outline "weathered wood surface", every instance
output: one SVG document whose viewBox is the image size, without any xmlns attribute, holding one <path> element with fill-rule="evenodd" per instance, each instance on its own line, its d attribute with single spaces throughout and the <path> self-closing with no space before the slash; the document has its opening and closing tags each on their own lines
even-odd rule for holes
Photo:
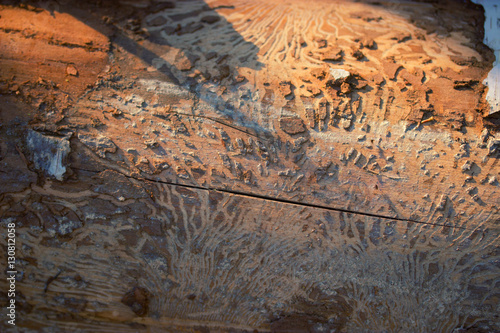
<svg viewBox="0 0 500 333">
<path fill-rule="evenodd" d="M 3 225 L 13 221 L 17 224 L 18 306 L 18 331 L 90 332 L 237 331 L 318 332 L 343 331 L 406 331 L 499 330 L 498 310 L 499 174 L 498 160 L 500 147 L 495 119 L 482 118 L 490 113 L 482 83 L 492 65 L 493 55 L 482 43 L 482 14 L 480 6 L 384 2 L 382 6 L 368 3 L 296 1 L 286 2 L 271 1 L 146 2 L 72 6 L 61 1 L 18 7 L 5 4 L 0 11 L 1 152 L 0 217 Z M 2 302 L 7 300 L 2 279 Z"/>
</svg>

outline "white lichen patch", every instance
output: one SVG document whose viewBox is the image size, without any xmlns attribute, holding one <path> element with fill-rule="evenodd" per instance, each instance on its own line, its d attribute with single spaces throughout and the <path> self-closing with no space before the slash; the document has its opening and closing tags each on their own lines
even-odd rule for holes
<svg viewBox="0 0 500 333">
<path fill-rule="evenodd" d="M 343 80 L 348 78 L 351 74 L 349 71 L 342 69 L 335 69 L 331 68 L 330 70 L 330 74 L 332 77 L 334 81 Z"/>
<path fill-rule="evenodd" d="M 490 115 L 500 111 L 500 23 L 500 4 L 498 1 L 478 0 L 474 0 L 472 1 L 483 6 L 485 10 L 485 21 L 484 25 L 485 29 L 484 43 L 490 47 L 494 52 L 496 59 L 491 70 L 483 83 L 488 87 L 486 98 L 490 106 Z"/>
<path fill-rule="evenodd" d="M 66 172 L 66 159 L 70 151 L 70 146 L 68 138 L 62 138 L 44 135 L 35 131 L 29 131 L 27 139 L 27 145 L 32 154 L 32 160 L 36 169 L 41 170 L 46 174 L 54 177 L 58 180 L 63 180 L 63 177 Z"/>
</svg>

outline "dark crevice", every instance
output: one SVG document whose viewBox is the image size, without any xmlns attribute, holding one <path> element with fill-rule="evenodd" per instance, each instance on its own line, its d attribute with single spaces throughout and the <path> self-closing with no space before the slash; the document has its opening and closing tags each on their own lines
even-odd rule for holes
<svg viewBox="0 0 500 333">
<path fill-rule="evenodd" d="M 405 222 L 427 225 L 437 227 L 443 227 L 466 230 L 476 230 L 477 228 L 472 229 L 461 226 L 456 226 L 436 223 L 432 223 L 409 219 L 387 216 L 384 215 L 333 207 L 316 204 L 302 202 L 252 193 L 238 191 L 211 187 L 205 187 L 196 185 L 182 184 L 161 180 L 157 180 L 145 177 L 139 178 L 124 174 L 116 170 L 115 171 L 130 179 L 133 179 L 139 181 L 148 181 L 161 184 L 205 191 L 211 191 L 235 195 L 251 198 L 286 204 L 319 209 L 344 213 L 353 214 L 370 217 Z M 80 168 L 72 167 L 72 169 L 92 173 L 99 173 L 102 171 L 90 170 Z"/>
<path fill-rule="evenodd" d="M 72 43 L 49 39 L 48 42 L 49 45 L 53 45 L 58 46 L 70 48 L 80 48 L 90 52 L 97 52 L 95 51 L 102 52 L 107 52 L 108 50 L 106 49 L 93 47 L 89 45 L 84 45 Z"/>
<path fill-rule="evenodd" d="M 34 39 L 35 36 L 39 40 L 46 41 L 49 45 L 53 45 L 58 46 L 70 48 L 79 48 L 84 49 L 90 52 L 97 52 L 95 51 L 103 52 L 107 52 L 107 49 L 100 48 L 89 45 L 84 45 L 66 42 L 61 41 L 50 38 L 45 38 L 36 34 L 35 32 L 30 33 L 24 32 L 26 31 L 16 29 L 12 29 L 0 28 L 0 32 L 3 32 L 9 34 L 18 34 L 27 39 Z"/>
<path fill-rule="evenodd" d="M 260 140 L 265 141 L 269 141 L 266 139 L 258 136 L 236 126 L 227 123 L 217 119 L 217 118 L 207 116 L 191 114 L 172 111 L 170 111 L 166 113 L 168 114 L 172 114 L 184 116 L 189 117 L 207 119 L 215 122 L 224 126 L 226 126 L 238 131 L 254 137 Z M 163 119 L 163 115 L 154 114 L 152 115 Z"/>
</svg>

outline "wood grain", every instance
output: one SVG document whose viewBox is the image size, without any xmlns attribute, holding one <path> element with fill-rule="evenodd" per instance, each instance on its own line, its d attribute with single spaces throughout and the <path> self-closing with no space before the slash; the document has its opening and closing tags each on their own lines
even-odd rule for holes
<svg viewBox="0 0 500 333">
<path fill-rule="evenodd" d="M 492 65 L 494 55 L 482 42 L 482 8 L 468 3 L 314 1 L 193 1 L 179 2 L 131 1 L 70 5 L 63 1 L 0 6 L 0 225 L 17 224 L 17 326 L 1 322 L 1 331 L 28 332 L 405 332 L 410 331 L 455 332 L 500 330 L 498 317 L 499 171 L 498 121 L 490 118 L 483 81 Z M 8 302 L 6 279 L 0 281 L 0 302 Z M 6 262 L 6 238 L 1 239 L 0 261 Z"/>
</svg>

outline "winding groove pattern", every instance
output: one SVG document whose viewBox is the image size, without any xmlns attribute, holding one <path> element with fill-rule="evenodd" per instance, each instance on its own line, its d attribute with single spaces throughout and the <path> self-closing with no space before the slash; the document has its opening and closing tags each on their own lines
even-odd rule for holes
<svg viewBox="0 0 500 333">
<path fill-rule="evenodd" d="M 63 184 L 47 184 L 44 188 L 34 187 L 22 196 L 2 203 L 2 224 L 14 219 L 25 236 L 20 239 L 20 261 L 24 276 L 22 283 L 34 286 L 22 290 L 26 300 L 41 292 L 41 283 L 57 269 L 63 271 L 46 292 L 47 308 L 33 308 L 23 321 L 25 325 L 51 326 L 57 323 L 76 320 L 58 318 L 57 313 L 69 308 L 84 325 L 79 327 L 84 331 L 94 330 L 93 321 L 106 320 L 97 331 L 131 330 L 118 321 L 128 316 L 124 306 L 119 306 L 120 297 L 133 285 L 141 285 L 149 291 L 149 315 L 163 323 L 174 317 L 185 324 L 201 322 L 217 323 L 222 328 L 229 323 L 235 327 L 254 327 L 264 330 L 269 329 L 269 319 L 303 311 L 314 311 L 319 314 L 318 325 L 334 329 L 363 330 L 375 327 L 391 331 L 418 330 L 449 331 L 456 327 L 471 325 L 492 316 L 496 311 L 498 266 L 498 234 L 489 230 L 467 230 L 397 221 L 293 205 L 145 181 L 140 182 L 106 171 L 71 196 L 67 196 Z M 112 196 L 100 192 L 99 178 L 111 176 L 122 185 Z M 12 218 L 7 211 L 20 205 L 36 213 Z M 108 206 L 108 212 L 97 217 L 93 211 L 98 201 Z M 54 225 L 49 211 L 66 212 Z M 120 195 L 137 198 L 122 201 L 112 198 Z M 136 318 L 131 322 L 148 323 L 148 319 Z M 41 204 L 35 200 L 40 194 L 45 194 Z M 49 313 L 43 320 L 35 314 Z M 39 253 L 33 258 L 35 247 Z"/>
<path fill-rule="evenodd" d="M 422 331 L 447 332 L 459 329 L 499 330 L 499 175 L 500 147 L 494 132 L 483 131 L 481 78 L 489 65 L 487 52 L 476 47 L 470 25 L 453 20 L 458 31 L 427 33 L 421 25 L 436 18 L 435 5 L 423 3 L 379 6 L 365 3 L 321 1 L 208 1 L 190 0 L 153 11 L 134 2 L 133 18 L 108 23 L 117 34 L 93 34 L 105 46 L 109 37 L 114 45 L 108 67 L 91 86 L 79 82 L 84 92 L 53 121 L 18 130 L 16 120 L 0 107 L 0 114 L 9 126 L 0 127 L 1 148 L 0 225 L 16 222 L 20 326 L 24 331 L 77 332 L 183 332 L 216 331 L 311 332 Z M 61 142 L 71 148 L 63 181 L 56 181 L 32 160 L 45 150 L 26 144 L 24 138 L 34 131 L 45 140 Z M 347 69 L 350 78 L 334 83 L 330 70 Z M 7 256 L 4 239 L 0 240 L 0 261 Z M 30 17 L 50 19 L 48 12 L 30 13 Z M 12 40 L 28 39 L 15 33 Z M 437 26 L 449 26 L 449 17 Z M 0 289 L 5 290 L 6 280 L 0 280 Z M 0 61 L 11 61 L 3 52 Z"/>
</svg>

